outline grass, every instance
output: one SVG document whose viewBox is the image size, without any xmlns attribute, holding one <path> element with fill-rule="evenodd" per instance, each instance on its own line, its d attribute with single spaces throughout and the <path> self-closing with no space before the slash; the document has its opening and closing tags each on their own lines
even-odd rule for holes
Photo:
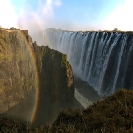
<svg viewBox="0 0 133 133">
<path fill-rule="evenodd" d="M 113 95 L 106 97 L 101 101 L 99 101 L 90 106 L 86 109 L 85 110 L 77 109 L 72 109 L 62 110 L 59 115 L 55 122 L 51 125 L 46 125 L 27 131 L 30 133 L 128 133 L 133 132 L 133 90 L 130 90 L 123 89 L 116 91 Z"/>
</svg>

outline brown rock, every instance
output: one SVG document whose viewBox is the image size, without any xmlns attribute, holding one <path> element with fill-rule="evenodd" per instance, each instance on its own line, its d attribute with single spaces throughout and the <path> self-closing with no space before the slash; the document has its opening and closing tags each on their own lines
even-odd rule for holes
<svg viewBox="0 0 133 133">
<path fill-rule="evenodd" d="M 73 106 L 74 98 L 74 80 L 73 76 L 72 69 L 67 59 L 66 55 L 51 49 L 43 46 L 39 46 L 35 43 L 32 44 L 32 38 L 28 35 L 28 31 L 14 30 L 15 29 L 10 30 L 6 30 L 2 29 L 0 32 L 0 98 L 1 96 L 0 104 L 1 108 L 0 109 L 0 113 L 2 116 L 6 116 L 24 121 L 30 121 L 33 113 L 34 113 L 34 119 L 33 126 L 38 126 L 44 123 L 49 122 L 53 122 L 57 116 L 61 108 L 68 108 Z M 35 104 L 37 95 L 38 95 L 38 102 L 39 103 Z M 37 89 L 38 89 L 39 94 L 35 94 Z M 32 112 L 34 108 L 36 108 L 36 112 Z M 39 78 L 38 81 L 37 74 Z"/>
</svg>

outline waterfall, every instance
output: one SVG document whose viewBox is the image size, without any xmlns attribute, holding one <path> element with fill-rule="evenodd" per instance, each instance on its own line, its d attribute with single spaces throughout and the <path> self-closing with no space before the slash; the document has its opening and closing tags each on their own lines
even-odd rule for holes
<svg viewBox="0 0 133 133">
<path fill-rule="evenodd" d="M 67 54 L 68 58 L 69 61 L 72 66 L 74 74 L 76 75 L 83 80 L 88 82 L 98 93 L 100 95 L 109 95 L 113 93 L 117 90 L 121 88 L 132 89 L 133 85 L 133 63 L 132 59 L 133 55 L 133 36 L 132 32 L 93 32 L 95 31 L 87 32 L 77 32 L 67 31 L 52 29 L 46 29 L 45 32 L 49 41 L 50 45 L 51 48 L 59 51 L 65 54 Z"/>
</svg>

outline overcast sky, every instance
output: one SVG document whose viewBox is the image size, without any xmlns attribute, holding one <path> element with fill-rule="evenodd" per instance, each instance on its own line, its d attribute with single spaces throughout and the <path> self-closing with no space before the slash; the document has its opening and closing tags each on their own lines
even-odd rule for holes
<svg viewBox="0 0 133 133">
<path fill-rule="evenodd" d="M 84 30 L 82 31 L 89 30 L 112 30 L 115 28 L 117 28 L 121 30 L 128 30 L 133 31 L 133 0 L 0 0 L 0 26 L 7 28 L 12 27 L 17 27 L 23 29 L 38 29 L 42 30 L 45 28 L 60 28 L 66 30 Z"/>
</svg>

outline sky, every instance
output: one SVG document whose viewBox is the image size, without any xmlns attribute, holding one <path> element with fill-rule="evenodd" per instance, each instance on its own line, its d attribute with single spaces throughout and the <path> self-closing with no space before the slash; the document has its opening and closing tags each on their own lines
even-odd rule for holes
<svg viewBox="0 0 133 133">
<path fill-rule="evenodd" d="M 69 30 L 73 31 L 80 30 L 84 31 L 91 30 L 113 30 L 114 28 L 118 28 L 119 30 L 132 31 L 133 31 L 133 19 L 132 15 L 133 11 L 133 0 L 0 0 L 0 26 L 4 28 L 16 27 L 17 28 L 33 31 L 36 29 L 40 30 L 44 30 L 46 28 L 55 28 L 59 29 L 60 28 L 64 30 Z"/>
</svg>

